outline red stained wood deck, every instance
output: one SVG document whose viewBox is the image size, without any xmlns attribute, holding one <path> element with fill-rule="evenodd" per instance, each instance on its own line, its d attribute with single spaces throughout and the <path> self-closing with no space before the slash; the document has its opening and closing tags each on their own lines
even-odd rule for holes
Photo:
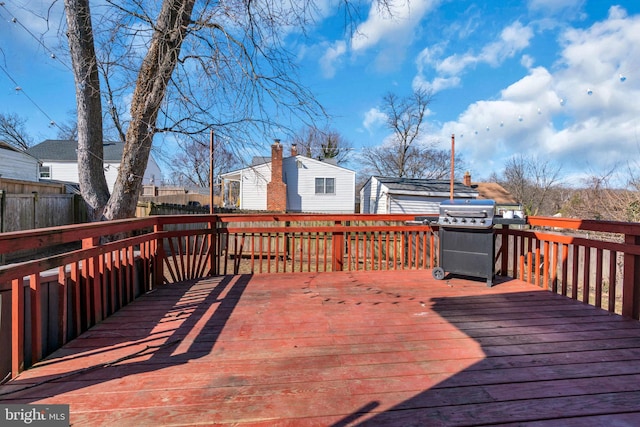
<svg viewBox="0 0 640 427">
<path fill-rule="evenodd" d="M 144 296 L 63 347 L 41 363 L 0 388 L 0 403 L 70 403 L 73 426 L 257 425 L 326 426 L 366 425 L 429 426 L 530 425 L 535 426 L 640 425 L 640 323 L 551 293 L 517 280 L 498 280 L 492 289 L 483 282 L 459 279 L 434 281 L 429 271 L 304 273 L 227 276 L 165 286 Z"/>
</svg>

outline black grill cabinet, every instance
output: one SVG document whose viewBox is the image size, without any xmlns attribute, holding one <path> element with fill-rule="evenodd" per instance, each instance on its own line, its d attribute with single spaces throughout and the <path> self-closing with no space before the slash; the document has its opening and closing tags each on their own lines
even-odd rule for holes
<svg viewBox="0 0 640 427">
<path fill-rule="evenodd" d="M 495 272 L 495 242 L 493 224 L 495 205 L 494 200 L 451 200 L 440 203 L 440 214 L 438 219 L 439 255 L 439 267 L 433 268 L 433 277 L 439 280 L 445 279 L 445 272 L 458 275 L 470 276 L 487 279 L 487 286 L 492 286 Z"/>
</svg>

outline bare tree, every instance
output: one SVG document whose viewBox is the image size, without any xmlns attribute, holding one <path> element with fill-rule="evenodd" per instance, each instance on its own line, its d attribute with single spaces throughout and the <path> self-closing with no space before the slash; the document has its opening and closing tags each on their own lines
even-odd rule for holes
<svg viewBox="0 0 640 427">
<path fill-rule="evenodd" d="M 366 173 L 384 176 L 431 179 L 441 179 L 450 175 L 450 153 L 445 150 L 437 149 L 434 143 L 427 143 L 423 137 L 423 131 L 427 110 L 432 98 L 430 92 L 423 90 L 415 90 L 411 96 L 404 98 L 400 98 L 391 92 L 383 98 L 382 112 L 386 115 L 388 127 L 393 133 L 390 139 L 383 145 L 364 149 L 360 157 Z M 458 171 L 463 168 L 461 156 L 457 156 L 455 160 Z"/>
<path fill-rule="evenodd" d="M 175 0 L 127 2 L 108 0 L 95 16 L 90 13 L 88 0 L 65 0 L 69 43 L 77 89 L 79 154 L 82 193 L 95 212 L 110 220 L 133 215 L 154 136 L 160 131 L 192 135 L 207 133 L 210 129 L 234 142 L 238 150 L 256 144 L 256 134 L 269 140 L 274 134 L 293 133 L 288 126 L 292 123 L 312 123 L 319 117 L 327 118 L 324 110 L 308 89 L 300 84 L 296 72 L 296 57 L 284 43 L 293 30 L 302 35 L 322 9 L 316 0 L 296 2 L 230 0 L 226 2 Z M 93 130 L 103 130 L 99 96 L 104 98 L 108 108 L 105 113 L 126 145 L 113 193 L 109 195 L 98 174 L 97 164 L 102 158 L 102 136 Z M 357 9 L 351 0 L 340 0 L 348 20 Z M 376 0 L 377 4 L 386 9 L 391 0 Z M 103 72 L 103 88 L 95 70 Z M 94 32 L 91 17 L 100 23 Z"/>
<path fill-rule="evenodd" d="M 308 126 L 300 131 L 291 139 L 291 143 L 296 145 L 298 153 L 308 157 L 322 160 L 331 158 L 336 160 L 337 164 L 342 164 L 349 160 L 352 150 L 351 144 L 336 130 L 326 128 L 323 130 L 313 126 Z"/>
<path fill-rule="evenodd" d="M 73 141 L 78 139 L 78 129 L 77 122 L 73 121 L 58 124 L 58 128 L 57 137 L 58 139 L 63 140 Z"/>
<path fill-rule="evenodd" d="M 173 157 L 171 164 L 172 177 L 173 181 L 183 185 L 187 185 L 201 187 L 209 187 L 210 183 L 210 150 L 209 141 L 205 142 L 196 138 L 188 138 L 180 143 L 181 147 L 181 151 Z M 214 138 L 213 151 L 214 177 L 234 169 L 240 165 L 238 157 L 225 146 L 223 140 L 218 138 Z"/>
<path fill-rule="evenodd" d="M 523 207 L 527 215 L 554 214 L 550 196 L 553 192 L 560 184 L 560 176 L 561 166 L 553 164 L 549 161 L 523 155 L 519 155 L 508 160 L 505 166 L 502 178 L 498 181 L 506 190 L 510 192 Z"/>
<path fill-rule="evenodd" d="M 594 174 L 584 179 L 582 188 L 574 190 L 569 200 L 562 208 L 562 213 L 567 216 L 586 219 L 607 220 L 630 222 L 640 222 L 640 194 L 635 170 L 630 169 L 625 187 L 618 179 L 619 168 L 615 166 L 602 174 Z M 618 181 L 618 186 L 613 184 Z"/>
<path fill-rule="evenodd" d="M 1 140 L 19 149 L 26 150 L 32 145 L 32 139 L 26 131 L 26 119 L 16 114 L 6 114 L 0 113 L 0 140 Z"/>
</svg>

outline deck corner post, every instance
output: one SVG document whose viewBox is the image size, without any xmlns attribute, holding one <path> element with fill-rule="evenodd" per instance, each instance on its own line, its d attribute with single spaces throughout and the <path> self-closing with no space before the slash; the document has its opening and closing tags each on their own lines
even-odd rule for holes
<svg viewBox="0 0 640 427">
<path fill-rule="evenodd" d="M 622 312 L 623 316 L 635 319 L 640 321 L 640 256 L 630 253 L 624 253 L 623 291 Z M 640 236 L 627 234 L 625 237 L 625 244 L 630 245 L 640 246 Z"/>
</svg>

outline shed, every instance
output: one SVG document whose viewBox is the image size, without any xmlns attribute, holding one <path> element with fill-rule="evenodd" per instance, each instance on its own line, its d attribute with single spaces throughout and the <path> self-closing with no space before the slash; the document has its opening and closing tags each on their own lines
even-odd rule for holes
<svg viewBox="0 0 640 427">
<path fill-rule="evenodd" d="M 17 148 L 3 141 L 0 141 L 0 178 L 37 182 L 39 177 L 39 163 L 38 159 L 24 151 Z"/>
<path fill-rule="evenodd" d="M 437 180 L 371 176 L 360 191 L 360 199 L 361 213 L 369 213 L 386 214 L 401 213 L 432 214 L 437 215 L 439 211 L 439 203 L 450 198 L 450 180 Z M 453 195 L 455 199 L 476 199 L 479 195 L 478 191 L 459 182 L 454 182 Z"/>
</svg>

